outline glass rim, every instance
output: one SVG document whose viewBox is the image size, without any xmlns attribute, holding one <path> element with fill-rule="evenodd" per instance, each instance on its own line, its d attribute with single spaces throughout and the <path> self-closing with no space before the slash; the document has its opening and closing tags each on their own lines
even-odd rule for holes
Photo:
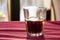
<svg viewBox="0 0 60 40">
<path fill-rule="evenodd" d="M 43 9 L 47 10 L 47 8 L 46 7 L 42 7 L 32 6 L 24 6 L 23 9 L 35 8 Z"/>
</svg>

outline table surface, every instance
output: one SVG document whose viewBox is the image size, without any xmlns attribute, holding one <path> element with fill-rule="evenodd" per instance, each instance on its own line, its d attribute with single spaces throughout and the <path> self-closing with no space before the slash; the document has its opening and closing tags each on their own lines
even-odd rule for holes
<svg viewBox="0 0 60 40">
<path fill-rule="evenodd" d="M 44 35 L 37 37 L 32 37 L 28 35 L 26 31 L 26 27 L 24 22 L 0 22 L 0 40 L 60 40 L 60 22 L 45 22 L 44 31 Z"/>
</svg>

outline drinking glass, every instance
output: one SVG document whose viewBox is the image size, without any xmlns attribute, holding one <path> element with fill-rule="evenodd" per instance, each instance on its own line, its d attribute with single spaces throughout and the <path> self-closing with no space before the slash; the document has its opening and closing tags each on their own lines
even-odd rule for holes
<svg viewBox="0 0 60 40">
<path fill-rule="evenodd" d="M 43 35 L 43 28 L 44 22 L 46 18 L 46 8 L 42 7 L 30 6 L 26 7 L 23 8 L 25 21 L 26 25 L 27 34 L 31 36 L 39 36 Z"/>
</svg>

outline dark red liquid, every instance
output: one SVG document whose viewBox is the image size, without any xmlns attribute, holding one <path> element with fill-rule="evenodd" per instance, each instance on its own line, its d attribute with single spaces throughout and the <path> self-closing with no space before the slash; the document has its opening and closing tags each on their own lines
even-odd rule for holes
<svg viewBox="0 0 60 40">
<path fill-rule="evenodd" d="M 29 33 L 40 33 L 43 29 L 43 21 L 27 21 L 27 29 Z"/>
</svg>

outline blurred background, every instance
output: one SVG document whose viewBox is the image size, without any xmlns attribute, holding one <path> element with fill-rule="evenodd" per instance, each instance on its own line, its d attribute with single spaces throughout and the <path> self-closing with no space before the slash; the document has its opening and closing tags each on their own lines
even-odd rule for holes
<svg viewBox="0 0 60 40">
<path fill-rule="evenodd" d="M 7 3 L 8 5 L 7 0 L 0 0 L 0 21 L 8 21 L 8 10 Z"/>
<path fill-rule="evenodd" d="M 23 8 L 24 6 L 35 5 L 39 7 L 43 7 L 47 8 L 46 20 L 49 21 L 59 21 L 60 19 L 60 0 L 0 0 L 0 21 L 24 21 L 24 17 Z"/>
</svg>

